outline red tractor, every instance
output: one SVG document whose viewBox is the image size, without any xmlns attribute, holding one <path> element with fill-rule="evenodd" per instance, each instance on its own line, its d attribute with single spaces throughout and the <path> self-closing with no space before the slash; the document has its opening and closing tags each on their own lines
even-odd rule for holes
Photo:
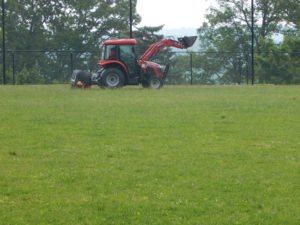
<svg viewBox="0 0 300 225">
<path fill-rule="evenodd" d="M 138 60 L 135 51 L 136 39 L 124 39 L 108 40 L 103 42 L 102 59 L 98 61 L 98 64 L 101 68 L 94 79 L 86 73 L 80 70 L 74 70 L 72 75 L 71 82 L 72 87 L 88 87 L 93 83 L 97 84 L 101 87 L 107 87 L 112 88 L 121 87 L 125 85 L 135 85 L 142 84 L 143 87 L 150 87 L 157 90 L 163 86 L 163 82 L 168 72 L 169 66 L 164 67 L 154 62 L 147 61 L 154 53 L 166 47 L 174 47 L 182 49 L 185 49 L 192 46 L 197 38 L 197 36 L 178 38 L 178 41 L 170 39 L 166 39 L 158 42 L 150 46 L 150 47 Z"/>
</svg>

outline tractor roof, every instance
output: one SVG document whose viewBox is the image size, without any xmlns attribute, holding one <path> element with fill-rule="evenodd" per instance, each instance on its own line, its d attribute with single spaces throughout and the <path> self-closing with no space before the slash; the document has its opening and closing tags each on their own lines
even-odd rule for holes
<svg viewBox="0 0 300 225">
<path fill-rule="evenodd" d="M 134 45 L 136 44 L 136 40 L 134 39 L 116 39 L 112 40 L 109 40 L 105 41 L 104 40 L 102 44 L 105 45 Z"/>
</svg>

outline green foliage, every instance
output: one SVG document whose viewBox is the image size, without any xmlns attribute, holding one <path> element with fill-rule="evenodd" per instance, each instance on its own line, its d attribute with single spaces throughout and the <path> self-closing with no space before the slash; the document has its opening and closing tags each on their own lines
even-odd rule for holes
<svg viewBox="0 0 300 225">
<path fill-rule="evenodd" d="M 233 83 L 240 84 L 244 82 L 250 73 L 250 68 L 249 64 L 250 60 L 251 44 L 251 11 L 250 2 L 245 0 L 231 0 L 225 1 L 219 0 L 219 7 L 212 7 L 206 16 L 207 20 L 198 30 L 199 36 L 201 42 L 202 48 L 215 52 L 215 59 L 211 59 L 212 63 L 217 66 L 213 68 L 214 72 L 213 74 L 210 67 L 203 70 L 211 70 L 204 73 L 212 75 L 218 83 L 224 83 L 228 84 Z M 295 22 L 295 17 L 289 19 L 288 14 L 296 15 L 294 7 L 299 0 L 280 1 L 264 0 L 257 0 L 254 5 L 255 13 L 254 35 L 255 45 L 259 66 L 258 70 L 260 77 L 259 82 L 288 83 L 295 83 L 297 79 L 292 78 L 297 71 L 297 67 L 293 60 L 287 60 L 288 56 L 277 54 L 277 59 L 273 58 L 263 59 L 272 53 L 261 53 L 264 52 L 273 51 L 273 49 L 266 46 L 265 39 L 269 39 L 274 33 L 283 32 L 282 25 Z M 292 52 L 298 52 L 297 48 L 293 49 L 286 48 L 287 53 Z M 263 68 L 262 63 L 268 64 L 268 69 Z M 208 53 L 204 56 L 209 58 L 212 53 Z M 284 67 L 289 67 L 288 72 L 285 71 Z M 269 79 L 270 76 L 278 78 Z M 295 34 L 295 30 L 289 34 Z M 283 48 L 278 51 L 286 51 Z M 297 39 L 298 36 L 292 36 Z M 280 61 L 279 66 L 277 63 Z M 296 9 L 300 8 L 297 6 Z"/>
<path fill-rule="evenodd" d="M 208 70 L 204 72 L 211 75 L 211 79 L 217 76 L 217 82 L 222 83 L 234 83 L 241 84 L 245 80 L 245 76 L 247 72 L 249 60 L 250 45 L 249 41 L 250 35 L 247 29 L 247 26 L 240 23 L 231 24 L 227 26 L 221 26 L 218 28 L 213 27 L 206 23 L 198 30 L 200 36 L 199 37 L 202 42 L 202 48 L 206 50 L 209 53 L 204 53 L 204 59 L 205 61 L 201 64 L 204 65 L 207 63 L 211 64 L 215 64 L 215 67 L 207 67 L 203 69 Z"/>
<path fill-rule="evenodd" d="M 170 84 L 183 84 L 190 83 L 190 72 L 189 67 L 190 63 L 190 59 L 189 55 L 183 54 L 176 54 L 174 58 L 173 57 L 173 62 L 168 74 L 166 81 Z"/>
<path fill-rule="evenodd" d="M 9 68 L 9 69 L 6 73 L 6 80 L 7 84 L 13 84 L 14 81 L 13 72 L 11 68 Z M 0 78 L 0 85 L 2 81 Z"/>
<path fill-rule="evenodd" d="M 72 90 L 66 85 L 39 85 L 31 86 L 22 85 L 14 87 L 10 86 L 0 86 L 0 224 L 20 225 L 65 224 L 101 224 L 105 225 L 118 224 L 140 225 L 147 224 L 169 225 L 174 224 L 239 224 L 248 225 L 299 224 L 300 218 L 299 142 L 300 122 L 300 90 L 298 86 L 206 86 L 196 87 L 168 86 L 158 91 L 144 89 L 140 87 L 128 87 L 118 90 L 102 90 L 94 87 L 90 91 Z"/>
<path fill-rule="evenodd" d="M 284 8 L 285 12 L 284 17 L 285 15 L 285 20 L 287 20 L 288 21 L 290 25 L 292 25 L 298 29 L 299 31 L 300 27 L 300 1 L 298 0 L 281 0 L 282 7 Z"/>
<path fill-rule="evenodd" d="M 13 0 L 7 2 L 7 30 L 9 35 L 8 39 L 10 40 L 8 44 L 10 49 L 30 49 L 47 50 L 51 49 L 62 50 L 92 50 L 99 47 L 101 41 L 106 37 L 116 37 L 128 29 L 128 22 L 129 18 L 128 9 L 129 6 L 128 1 L 115 0 L 105 1 L 89 0 L 91 1 L 67 0 L 58 1 L 38 0 Z M 134 24 L 137 24 L 141 19 L 135 12 L 136 1 L 133 1 L 134 13 Z"/>
<path fill-rule="evenodd" d="M 169 74 L 166 80 L 168 84 L 215 84 L 215 80 L 211 78 L 218 72 L 213 68 L 217 68 L 215 61 L 205 55 L 196 53 L 177 53 L 174 57 L 171 65 Z M 193 70 L 191 71 L 191 65 Z M 192 60 L 192 65 L 191 64 Z"/>
<path fill-rule="evenodd" d="M 115 0 L 102 1 L 94 0 L 85 1 L 77 0 L 62 0 L 58 1 L 40 0 L 11 0 L 6 2 L 6 14 L 7 44 L 7 48 L 13 50 L 70 50 L 99 51 L 96 55 L 89 54 L 77 53 L 73 55 L 76 67 L 84 69 L 89 66 L 89 69 L 93 69 L 97 66 L 96 62 L 100 55 L 100 46 L 103 39 L 121 37 L 129 28 L 129 0 Z M 22 71 L 26 65 L 27 71 L 31 69 L 37 61 L 40 66 L 42 75 L 50 83 L 55 79 L 64 82 L 69 79 L 70 73 L 70 57 L 51 53 L 44 54 L 32 53 L 16 53 L 16 71 Z M 135 9 L 137 1 L 133 0 L 133 24 L 137 25 L 141 19 Z M 11 60 L 8 60 L 8 67 L 12 66 Z M 85 65 L 88 60 L 92 64 L 88 66 Z M 56 69 L 59 64 L 61 69 Z"/>
<path fill-rule="evenodd" d="M 300 47 L 300 39 L 286 36 L 283 43 L 278 46 L 274 44 L 273 40 L 269 39 L 263 39 L 261 49 L 262 53 L 256 56 L 257 68 L 257 74 L 259 77 L 259 82 L 262 83 L 285 84 L 289 84 L 293 83 L 296 84 L 300 84 Z"/>
<path fill-rule="evenodd" d="M 299 0 L 280 0 L 276 1 L 270 0 L 255 0 L 254 3 L 254 14 L 255 40 L 257 48 L 259 49 L 260 43 L 260 37 L 266 38 L 265 37 L 272 33 L 280 32 L 281 24 L 286 24 L 291 21 L 287 14 L 295 12 L 295 8 L 299 8 Z M 225 1 L 221 0 L 218 0 L 219 8 L 211 8 L 210 12 L 207 16 L 210 25 L 220 27 L 226 26 L 230 26 L 235 27 L 240 24 L 248 27 L 250 33 L 251 23 L 251 6 L 249 0 L 229 0 Z"/>
<path fill-rule="evenodd" d="M 16 78 L 17 84 L 40 84 L 45 82 L 43 78 L 44 77 L 41 77 L 39 69 L 38 71 L 38 66 L 35 64 L 29 71 L 25 65 L 22 70 L 20 72 L 16 73 Z"/>
</svg>

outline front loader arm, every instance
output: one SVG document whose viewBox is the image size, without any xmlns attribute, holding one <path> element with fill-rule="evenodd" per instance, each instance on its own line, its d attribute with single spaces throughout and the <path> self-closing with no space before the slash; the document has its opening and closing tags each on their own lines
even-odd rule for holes
<svg viewBox="0 0 300 225">
<path fill-rule="evenodd" d="M 191 37 L 187 37 L 179 38 L 178 41 L 169 39 L 166 39 L 153 44 L 147 49 L 145 53 L 141 56 L 140 61 L 143 62 L 150 58 L 155 52 L 162 49 L 166 47 L 174 47 L 182 49 L 185 49 L 192 46 L 197 38 L 197 36 L 193 36 Z"/>
<path fill-rule="evenodd" d="M 174 47 L 182 49 L 186 48 L 185 47 L 183 44 L 178 41 L 173 40 L 169 39 L 167 39 L 155 43 L 148 48 L 145 53 L 141 56 L 140 60 L 143 62 L 150 58 L 155 52 L 160 50 L 166 47 Z"/>
</svg>

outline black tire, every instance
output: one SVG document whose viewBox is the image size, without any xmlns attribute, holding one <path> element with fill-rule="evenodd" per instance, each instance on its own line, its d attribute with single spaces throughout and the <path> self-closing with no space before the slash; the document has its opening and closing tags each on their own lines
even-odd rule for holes
<svg viewBox="0 0 300 225">
<path fill-rule="evenodd" d="M 149 80 L 148 79 L 149 86 L 150 88 L 155 89 L 159 89 L 163 86 L 163 82 L 161 77 L 155 76 L 151 76 Z"/>
<path fill-rule="evenodd" d="M 101 79 L 101 85 L 105 87 L 114 88 L 120 87 L 124 86 L 124 82 L 125 78 L 123 72 L 116 68 L 108 68 L 103 71 Z"/>
</svg>

